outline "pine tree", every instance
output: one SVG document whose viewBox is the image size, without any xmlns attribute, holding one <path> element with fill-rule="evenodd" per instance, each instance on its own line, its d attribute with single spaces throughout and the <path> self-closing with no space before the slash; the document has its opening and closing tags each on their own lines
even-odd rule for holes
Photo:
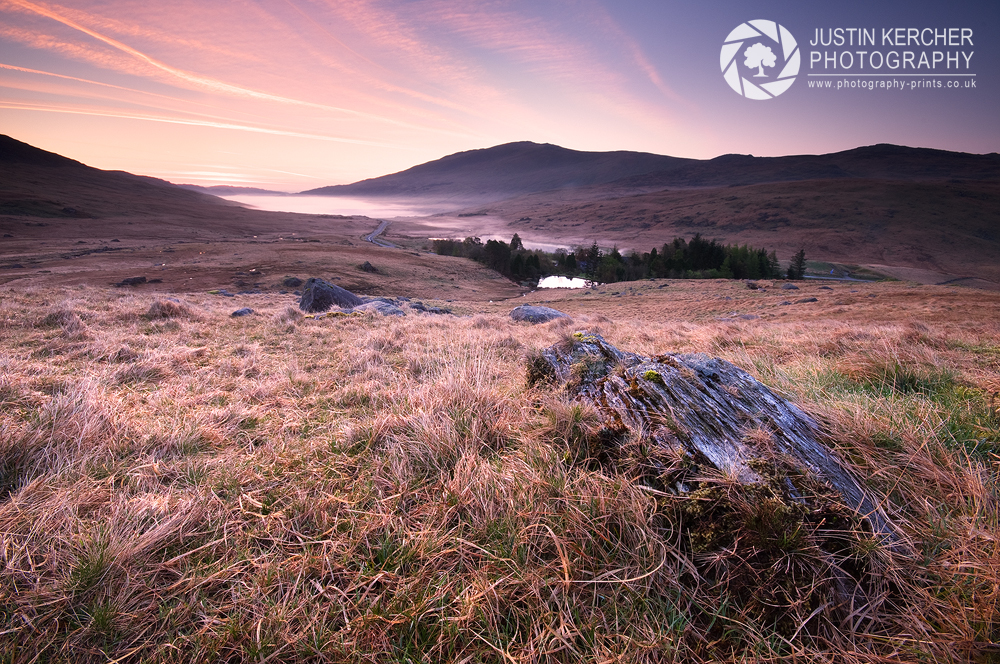
<svg viewBox="0 0 1000 664">
<path fill-rule="evenodd" d="M 787 275 L 788 279 L 797 280 L 803 279 L 805 272 L 805 254 L 804 249 L 800 249 L 793 259 L 788 269 Z"/>
<path fill-rule="evenodd" d="M 781 274 L 780 265 L 775 251 L 773 251 L 768 256 L 768 278 L 780 278 Z"/>
</svg>

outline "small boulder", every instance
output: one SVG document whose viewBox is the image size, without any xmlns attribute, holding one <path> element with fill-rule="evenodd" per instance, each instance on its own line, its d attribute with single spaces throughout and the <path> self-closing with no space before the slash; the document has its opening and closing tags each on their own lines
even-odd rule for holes
<svg viewBox="0 0 1000 664">
<path fill-rule="evenodd" d="M 296 288 L 301 287 L 303 283 L 302 279 L 295 277 L 285 277 L 282 282 L 282 285 L 288 288 Z"/>
<path fill-rule="evenodd" d="M 818 300 L 818 299 L 814 297 L 812 298 L 805 298 L 795 301 L 795 304 L 810 303 L 819 301 Z"/>
<path fill-rule="evenodd" d="M 793 284 L 789 283 L 786 283 L 781 286 L 782 291 L 783 290 L 797 290 L 800 288 L 799 287 Z"/>
<path fill-rule="evenodd" d="M 126 278 L 119 282 L 114 284 L 119 287 L 128 286 L 135 286 L 147 283 L 147 278 L 143 276 L 134 277 Z"/>
<path fill-rule="evenodd" d="M 559 318 L 570 318 L 568 315 L 560 311 L 547 307 L 528 305 L 520 305 L 511 311 L 510 316 L 515 321 L 535 324 L 547 322 Z"/>
<path fill-rule="evenodd" d="M 832 287 L 828 286 L 821 286 L 820 285 L 819 290 L 834 290 Z"/>
<path fill-rule="evenodd" d="M 253 309 L 245 307 L 237 310 L 232 313 L 230 317 L 241 317 L 251 315 L 255 313 Z"/>
<path fill-rule="evenodd" d="M 372 273 L 379 273 L 379 270 L 375 267 L 368 261 L 366 261 L 358 267 L 359 269 L 365 272 Z"/>
<path fill-rule="evenodd" d="M 317 278 L 310 278 L 305 283 L 299 305 L 300 309 L 308 313 L 315 313 L 327 311 L 334 306 L 345 308 L 352 308 L 365 304 L 363 299 L 347 290 Z"/>
</svg>

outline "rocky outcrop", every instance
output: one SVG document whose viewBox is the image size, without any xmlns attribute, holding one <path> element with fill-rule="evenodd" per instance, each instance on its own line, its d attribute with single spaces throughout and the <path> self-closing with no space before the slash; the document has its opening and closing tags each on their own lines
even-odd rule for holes
<svg viewBox="0 0 1000 664">
<path fill-rule="evenodd" d="M 351 308 L 366 304 L 362 298 L 340 287 L 317 278 L 310 278 L 305 283 L 299 305 L 300 309 L 308 313 L 318 313 L 327 311 L 334 306 L 345 308 Z"/>
<path fill-rule="evenodd" d="M 577 332 L 566 342 L 548 348 L 529 362 L 529 382 L 551 381 L 564 385 L 575 398 L 593 404 L 604 419 L 607 429 L 671 450 L 674 456 L 687 459 L 689 468 L 713 468 L 743 484 L 769 484 L 791 503 L 806 504 L 825 487 L 832 488 L 847 506 L 869 522 L 874 532 L 890 538 L 894 536 L 890 524 L 873 499 L 835 451 L 824 443 L 821 429 L 813 418 L 731 363 L 702 354 L 665 354 L 649 357 L 619 351 L 599 335 Z M 679 493 L 687 490 L 683 477 L 668 488 Z M 786 469 L 776 476 L 775 468 Z"/>
<path fill-rule="evenodd" d="M 511 311 L 510 316 L 514 321 L 523 322 L 527 322 L 533 324 L 544 323 L 559 318 L 571 318 L 566 314 L 553 308 L 531 305 L 521 305 Z"/>
</svg>

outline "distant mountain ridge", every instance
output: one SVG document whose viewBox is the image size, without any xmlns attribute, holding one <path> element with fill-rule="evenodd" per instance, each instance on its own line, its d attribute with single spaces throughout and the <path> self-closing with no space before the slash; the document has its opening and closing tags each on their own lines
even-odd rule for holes
<svg viewBox="0 0 1000 664">
<path fill-rule="evenodd" d="M 350 184 L 316 188 L 301 193 L 314 195 L 391 196 L 508 196 L 547 190 L 609 183 L 624 178 L 675 168 L 691 160 L 647 153 L 623 151 L 605 152 L 581 152 L 554 145 L 529 142 L 515 142 L 487 148 L 460 152 L 395 173 Z"/>
<path fill-rule="evenodd" d="M 218 185 L 206 186 L 190 184 L 176 184 L 181 188 L 217 196 L 258 195 L 286 196 L 291 194 L 283 192 L 254 187 L 223 185 Z"/>
<path fill-rule="evenodd" d="M 544 191 L 607 184 L 635 187 L 706 187 L 823 179 L 855 178 L 901 180 L 961 179 L 986 180 L 1000 179 L 1000 155 L 993 153 L 984 155 L 880 144 L 830 154 L 770 157 L 730 154 L 707 160 L 688 159 L 638 152 L 583 152 L 548 144 L 516 142 L 483 149 L 460 152 L 395 173 L 350 184 L 316 188 L 301 193 L 310 195 L 480 197 L 497 199 Z"/>
</svg>

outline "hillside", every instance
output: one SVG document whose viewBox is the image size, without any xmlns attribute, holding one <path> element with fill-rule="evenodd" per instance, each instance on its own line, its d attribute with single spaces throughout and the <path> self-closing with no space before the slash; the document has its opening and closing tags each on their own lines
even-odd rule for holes
<svg viewBox="0 0 1000 664">
<path fill-rule="evenodd" d="M 467 198 L 487 197 L 493 200 L 536 192 L 614 183 L 623 188 L 707 187 L 822 179 L 872 178 L 896 180 L 967 179 L 1000 179 L 1000 154 L 979 155 L 881 144 L 831 154 L 771 157 L 731 154 L 708 160 L 685 159 L 638 152 L 583 152 L 546 144 L 519 142 L 453 154 L 400 172 L 347 185 L 324 187 L 301 193 L 317 195 L 386 196 L 425 196 Z"/>
<path fill-rule="evenodd" d="M 159 214 L 173 212 L 192 214 L 232 204 L 216 197 L 184 189 L 163 180 L 119 171 L 105 171 L 87 166 L 77 161 L 34 147 L 5 135 L 0 135 L 0 214 L 56 218 L 97 218 L 136 214 Z"/>
<path fill-rule="evenodd" d="M 470 198 L 504 198 L 524 193 L 608 183 L 617 180 L 676 168 L 689 160 L 646 153 L 622 151 L 610 152 L 584 152 L 566 149 L 555 145 L 519 142 L 457 153 L 400 172 L 347 185 L 324 187 L 303 192 L 315 195 L 385 196 L 424 196 Z"/>
<path fill-rule="evenodd" d="M 800 282 L 646 279 L 573 290 L 525 292 L 473 261 L 365 243 L 377 219 L 277 213 L 233 207 L 147 178 L 107 172 L 7 142 L 3 187 L 43 202 L 0 220 L 0 662 L 272 662 L 472 662 L 515 664 L 550 662 L 995 663 L 1000 641 L 1000 472 L 1000 293 L 898 282 Z M 650 192 L 612 184 L 529 194 L 455 220 L 494 224 L 528 209 L 544 214 L 510 220 L 523 234 L 600 232 L 602 239 L 690 228 L 715 233 L 760 232 L 789 243 L 829 232 L 829 249 L 859 256 L 878 246 L 905 256 L 986 258 L 995 249 L 997 181 L 831 179 Z M 748 464 L 763 480 L 744 484 L 737 473 L 717 471 L 678 444 L 692 432 L 670 405 L 635 423 L 574 398 L 572 383 L 595 379 L 633 389 L 616 356 L 585 355 L 561 377 L 539 373 L 537 359 L 592 335 L 668 367 L 680 353 L 698 361 L 690 379 L 739 398 L 743 383 L 726 382 L 704 355 L 734 364 L 819 424 L 822 443 L 848 462 L 868 498 L 893 520 L 882 538 L 858 509 L 810 472 L 791 467 L 780 444 L 778 411 L 749 413 L 733 429 L 759 452 Z M 334 311 L 304 316 L 291 277 L 320 276 L 358 293 L 395 297 L 402 315 Z M 538 325 L 513 320 L 511 308 L 523 304 L 552 306 L 566 315 Z M 642 371 L 641 380 L 671 395 L 658 371 Z M 115 283 L 138 274 L 150 277 L 143 285 Z M 970 234 L 958 235 L 955 222 L 967 217 Z"/>
<path fill-rule="evenodd" d="M 211 289 L 260 292 L 286 290 L 282 278 L 322 276 L 362 293 L 376 295 L 389 292 L 417 297 L 496 299 L 520 295 L 521 289 L 494 272 L 469 261 L 376 247 L 362 238 L 378 226 L 378 221 L 359 216 L 313 215 L 254 210 L 153 178 L 97 169 L 6 137 L 0 137 L 0 284 L 19 288 L 85 284 L 103 286 L 141 275 L 149 279 L 141 291 L 203 291 Z M 363 272 L 357 267 L 367 261 L 379 267 L 379 273 Z"/>
<path fill-rule="evenodd" d="M 272 293 L 226 299 L 203 293 L 164 296 L 106 288 L 5 288 L 0 304 L 0 530 L 4 544 L 0 649 L 9 661 L 197 663 L 456 662 L 527 664 L 557 662 L 992 663 L 1000 640 L 997 452 L 1000 448 L 995 394 L 1000 387 L 1000 294 L 936 286 L 801 283 L 794 297 L 774 285 L 752 291 L 740 282 L 657 280 L 582 291 L 536 292 L 516 301 L 554 306 L 574 317 L 535 326 L 510 320 L 511 302 L 457 302 L 455 315 L 302 317 L 285 296 Z M 784 498 L 767 483 L 743 486 L 729 474 L 697 472 L 699 461 L 623 428 L 553 385 L 528 386 L 525 367 L 533 356 L 581 330 L 600 333 L 622 350 L 644 354 L 705 353 L 733 362 L 816 418 L 886 512 L 899 521 L 899 546 L 873 536 L 853 510 L 806 477 L 784 478 L 821 504 L 813 510 Z M 777 450 L 754 466 L 780 478 L 785 462 Z M 746 438 L 769 444 L 771 427 L 747 427 Z M 253 307 L 254 315 L 232 318 L 236 306 Z M 684 431 L 670 418 L 660 430 Z"/>
<path fill-rule="evenodd" d="M 475 208 L 486 215 L 469 219 L 492 219 L 508 233 L 516 232 L 527 241 L 573 245 L 588 244 L 596 239 L 602 244 L 645 250 L 678 237 L 691 237 L 697 233 L 729 243 L 743 243 L 775 249 L 784 261 L 801 248 L 813 259 L 864 265 L 918 269 L 934 272 L 925 280 L 933 284 L 964 277 L 976 277 L 1000 285 L 1000 180 L 916 181 L 839 178 L 833 179 L 631 193 L 586 197 L 582 191 L 564 199 L 553 193 L 541 193 Z"/>
</svg>

